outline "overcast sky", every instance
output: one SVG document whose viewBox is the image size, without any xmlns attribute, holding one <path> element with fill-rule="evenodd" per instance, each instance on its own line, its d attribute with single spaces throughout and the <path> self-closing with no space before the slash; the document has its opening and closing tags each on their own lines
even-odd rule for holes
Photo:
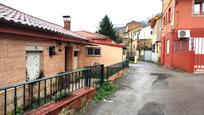
<svg viewBox="0 0 204 115">
<path fill-rule="evenodd" d="M 161 12 L 161 0 L 0 0 L 0 3 L 10 6 L 16 9 L 24 12 L 39 18 L 55 23 L 62 25 L 63 25 L 63 22 L 62 15 L 69 15 L 72 17 L 71 28 L 73 31 L 80 30 L 86 30 L 90 31 L 95 32 L 98 26 L 99 21 L 107 14 L 110 18 L 113 23 L 114 24 L 118 25 L 119 24 L 125 24 L 133 20 L 138 21 L 144 20 L 160 12 Z"/>
</svg>

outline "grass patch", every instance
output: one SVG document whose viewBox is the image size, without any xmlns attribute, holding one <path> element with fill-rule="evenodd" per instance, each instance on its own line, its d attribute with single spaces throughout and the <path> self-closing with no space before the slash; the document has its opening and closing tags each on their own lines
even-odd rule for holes
<svg viewBox="0 0 204 115">
<path fill-rule="evenodd" d="M 98 101 L 102 100 L 106 98 L 119 89 L 119 86 L 113 83 L 109 83 L 108 82 L 104 83 L 100 88 L 97 89 L 96 97 L 95 95 L 94 100 Z"/>
<path fill-rule="evenodd" d="M 23 111 L 24 112 L 22 108 L 23 107 L 17 106 L 16 109 L 16 115 L 23 115 Z M 11 115 L 15 115 L 14 111 L 13 111 L 9 114 Z"/>
<path fill-rule="evenodd" d="M 129 64 L 135 64 L 135 62 L 133 61 L 129 61 Z"/>
</svg>

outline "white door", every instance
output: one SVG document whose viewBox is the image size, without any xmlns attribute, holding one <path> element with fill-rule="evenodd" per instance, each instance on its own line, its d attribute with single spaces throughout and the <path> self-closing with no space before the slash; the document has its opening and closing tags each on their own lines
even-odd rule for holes
<svg viewBox="0 0 204 115">
<path fill-rule="evenodd" d="M 74 51 L 74 55 L 73 64 L 73 69 L 77 69 L 78 67 L 78 51 Z"/>
<path fill-rule="evenodd" d="M 33 80 L 39 77 L 40 69 L 40 52 L 27 52 L 26 55 L 27 55 L 26 58 L 26 63 L 27 77 L 28 80 Z"/>
</svg>

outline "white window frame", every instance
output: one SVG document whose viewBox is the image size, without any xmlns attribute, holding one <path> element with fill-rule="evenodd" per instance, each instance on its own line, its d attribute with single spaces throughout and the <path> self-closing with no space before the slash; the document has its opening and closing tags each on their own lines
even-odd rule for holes
<svg viewBox="0 0 204 115">
<path fill-rule="evenodd" d="M 169 54 L 170 52 L 170 41 L 168 39 L 167 41 L 166 44 L 167 42 L 166 49 L 166 53 Z"/>
<path fill-rule="evenodd" d="M 197 4 L 196 5 L 196 0 L 193 0 L 193 14 L 196 15 L 204 15 L 204 1 Z M 195 9 L 198 8 L 197 10 Z M 197 7 L 196 8 L 196 6 L 197 6 Z M 197 12 L 196 13 L 196 11 L 197 11 Z"/>
<path fill-rule="evenodd" d="M 101 48 L 99 47 L 87 47 L 87 56 L 101 56 Z M 89 54 L 88 51 L 89 48 L 92 48 L 93 50 L 93 54 Z M 95 54 L 95 50 L 98 49 L 100 50 L 100 54 L 98 55 L 99 54 Z"/>
</svg>

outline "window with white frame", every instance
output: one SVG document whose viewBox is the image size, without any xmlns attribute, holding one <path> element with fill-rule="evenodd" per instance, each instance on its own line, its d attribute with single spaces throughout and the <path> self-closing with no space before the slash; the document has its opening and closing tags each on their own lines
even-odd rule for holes
<svg viewBox="0 0 204 115">
<path fill-rule="evenodd" d="M 204 0 L 195 0 L 194 3 L 193 7 L 193 11 L 195 15 L 203 15 L 204 13 Z"/>
<path fill-rule="evenodd" d="M 170 49 L 170 45 L 169 40 L 167 40 L 166 51 L 167 49 L 167 54 L 169 54 Z"/>
<path fill-rule="evenodd" d="M 87 50 L 87 55 L 90 56 L 100 56 L 101 54 L 101 49 L 100 48 L 92 47 L 88 47 Z"/>
</svg>

